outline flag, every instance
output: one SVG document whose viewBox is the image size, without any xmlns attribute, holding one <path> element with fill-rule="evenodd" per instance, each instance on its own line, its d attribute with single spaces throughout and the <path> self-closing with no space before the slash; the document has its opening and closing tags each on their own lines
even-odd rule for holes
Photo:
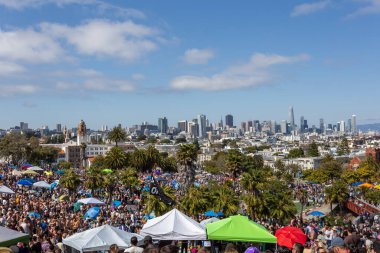
<svg viewBox="0 0 380 253">
<path fill-rule="evenodd" d="M 152 179 L 150 185 L 150 191 L 149 191 L 151 195 L 153 195 L 157 197 L 163 202 L 167 205 L 171 206 L 174 205 L 174 201 L 168 196 L 165 194 L 163 190 L 159 185 L 153 176 L 152 175 Z"/>
</svg>

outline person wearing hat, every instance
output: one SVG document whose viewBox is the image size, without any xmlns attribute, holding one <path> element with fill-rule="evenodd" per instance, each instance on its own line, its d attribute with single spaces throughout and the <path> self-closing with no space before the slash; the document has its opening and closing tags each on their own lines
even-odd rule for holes
<svg viewBox="0 0 380 253">
<path fill-rule="evenodd" d="M 144 249 L 140 247 L 137 246 L 138 242 L 138 240 L 136 236 L 135 236 L 131 237 L 131 238 L 130 242 L 132 246 L 124 250 L 126 251 L 123 252 L 130 253 L 142 253 Z M 145 244 L 145 241 L 144 242 Z"/>
<path fill-rule="evenodd" d="M 340 237 L 335 237 L 331 242 L 331 246 L 329 248 L 330 252 L 337 253 L 349 253 L 349 249 L 345 246 L 344 240 Z"/>
<path fill-rule="evenodd" d="M 144 237 L 144 249 L 145 249 L 149 248 L 154 247 L 153 242 L 153 240 L 151 236 L 148 235 Z"/>
</svg>

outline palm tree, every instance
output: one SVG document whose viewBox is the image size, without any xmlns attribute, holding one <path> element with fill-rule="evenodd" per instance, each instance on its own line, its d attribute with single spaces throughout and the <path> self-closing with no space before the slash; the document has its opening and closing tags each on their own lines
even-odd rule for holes
<svg viewBox="0 0 380 253">
<path fill-rule="evenodd" d="M 265 175 L 263 170 L 258 169 L 254 169 L 256 170 L 251 170 L 242 174 L 241 183 L 242 187 L 244 190 L 244 194 L 243 196 L 245 203 L 249 208 L 249 212 L 253 219 L 259 214 L 263 212 L 262 208 L 266 205 L 263 205 L 263 197 L 260 188 L 266 179 Z"/>
<path fill-rule="evenodd" d="M 84 184 L 85 187 L 91 190 L 91 194 L 93 195 L 95 190 L 99 189 L 102 187 L 103 183 L 103 179 L 102 179 L 100 170 L 92 168 L 91 170 L 90 168 L 86 174 L 86 176 Z"/>
<path fill-rule="evenodd" d="M 216 211 L 222 211 L 224 215 L 226 217 L 237 213 L 239 209 L 239 199 L 236 195 L 234 191 L 228 185 L 224 184 L 222 185 L 217 185 L 211 189 L 209 191 L 209 197 L 210 201 L 212 204 L 212 208 Z"/>
<path fill-rule="evenodd" d="M 106 163 L 111 169 L 116 170 L 123 168 L 126 164 L 127 160 L 127 156 L 123 149 L 119 147 L 113 147 L 107 154 L 105 158 L 106 159 Z"/>
<path fill-rule="evenodd" d="M 159 197 L 152 195 L 148 193 L 148 194 L 145 199 L 144 197 L 143 203 L 146 205 L 146 209 L 149 214 L 153 211 L 154 211 L 156 216 L 162 215 L 163 214 L 169 211 L 174 207 L 167 205 L 159 199 Z M 173 189 L 168 186 L 163 186 L 163 190 L 165 194 L 166 195 L 172 199 L 174 199 L 174 195 L 175 193 L 174 189 Z"/>
<path fill-rule="evenodd" d="M 181 200 L 181 209 L 182 209 L 188 214 L 192 215 L 196 215 L 204 212 L 207 211 L 209 202 L 208 201 L 205 194 L 205 189 L 201 188 L 197 188 L 193 186 L 188 189 L 188 190 Z"/>
<path fill-rule="evenodd" d="M 142 172 L 148 169 L 148 164 L 146 151 L 142 149 L 138 149 L 134 151 L 131 156 L 131 163 L 133 167 Z"/>
<path fill-rule="evenodd" d="M 66 170 L 60 180 L 60 185 L 64 188 L 68 189 L 70 193 L 70 194 L 77 189 L 81 182 L 79 175 L 72 169 L 68 169 L 70 170 Z"/>
<path fill-rule="evenodd" d="M 107 198 L 109 202 L 112 200 L 113 192 L 115 188 L 117 180 L 118 179 L 115 173 L 111 173 L 106 175 L 102 177 L 103 182 L 102 184 L 104 188 L 105 189 L 108 196 L 108 198 Z"/>
<path fill-rule="evenodd" d="M 332 213 L 332 203 L 338 203 L 339 206 L 341 211 L 342 211 L 343 204 L 348 198 L 349 197 L 347 185 L 343 180 L 338 180 L 331 186 L 325 188 L 326 198 L 330 203 L 330 210 Z"/>
<path fill-rule="evenodd" d="M 303 211 L 304 207 L 308 202 L 308 195 L 307 191 L 301 188 L 300 188 L 296 191 L 296 195 L 297 199 L 300 201 L 301 207 L 300 216 L 301 224 L 303 221 Z"/>
<path fill-rule="evenodd" d="M 84 165 L 86 157 L 86 152 L 85 152 L 87 145 L 85 143 L 81 143 L 80 146 L 80 161 L 79 168 L 82 170 L 84 167 Z"/>
<path fill-rule="evenodd" d="M 196 165 L 195 163 L 197 159 L 197 152 L 196 147 L 192 144 L 185 144 L 180 146 L 178 151 L 177 152 L 177 159 L 178 169 L 180 180 L 183 184 L 183 189 L 187 189 L 191 186 L 192 186 L 195 180 L 195 173 Z"/>
<path fill-rule="evenodd" d="M 231 151 L 230 149 L 226 158 L 226 165 L 230 172 L 232 178 L 236 179 L 241 173 L 243 169 L 244 158 L 243 154 L 241 154 L 239 150 L 233 149 Z"/>
<path fill-rule="evenodd" d="M 159 163 L 160 158 L 160 154 L 158 150 L 153 146 L 149 146 L 145 151 L 146 159 L 147 163 L 148 171 L 152 171 Z"/>
<path fill-rule="evenodd" d="M 119 177 L 122 183 L 131 190 L 131 188 L 137 186 L 139 182 L 138 181 L 138 175 L 136 169 L 131 167 L 126 169 L 125 169 L 120 172 Z"/>
<path fill-rule="evenodd" d="M 127 140 L 126 139 L 126 132 L 120 127 L 115 127 L 109 132 L 108 137 L 108 139 L 114 142 L 115 142 L 116 147 L 118 146 L 118 142 Z"/>
</svg>

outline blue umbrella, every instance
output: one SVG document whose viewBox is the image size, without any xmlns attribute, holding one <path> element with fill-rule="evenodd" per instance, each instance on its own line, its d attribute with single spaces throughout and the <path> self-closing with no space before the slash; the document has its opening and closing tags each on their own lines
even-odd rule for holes
<svg viewBox="0 0 380 253">
<path fill-rule="evenodd" d="M 64 171 L 62 170 L 57 170 L 59 171 L 54 172 L 59 175 L 63 175 L 64 173 Z"/>
<path fill-rule="evenodd" d="M 326 215 L 322 212 L 318 211 L 315 211 L 311 212 L 307 215 L 316 216 L 324 216 Z"/>
<path fill-rule="evenodd" d="M 219 211 L 217 214 L 218 217 L 220 217 L 224 216 L 223 212 Z"/>
<path fill-rule="evenodd" d="M 98 207 L 93 207 L 89 209 L 86 213 L 84 217 L 85 218 L 89 218 L 94 219 L 98 216 L 100 212 L 100 208 Z"/>
<path fill-rule="evenodd" d="M 26 180 L 32 183 L 35 183 L 35 180 L 31 178 L 25 178 L 22 180 Z"/>
<path fill-rule="evenodd" d="M 114 207 L 119 207 L 120 206 L 122 202 L 118 200 L 114 200 L 116 201 L 113 201 L 113 204 L 116 206 Z"/>
<path fill-rule="evenodd" d="M 33 183 L 27 180 L 23 179 L 22 179 L 18 181 L 17 182 L 18 185 L 28 186 L 32 186 L 33 184 Z"/>
<path fill-rule="evenodd" d="M 36 212 L 31 212 L 27 215 L 30 217 L 34 217 L 38 219 L 40 218 L 40 214 L 39 214 Z"/>
<path fill-rule="evenodd" d="M 219 215 L 212 210 L 210 210 L 204 213 L 205 216 L 213 217 L 217 217 Z"/>
<path fill-rule="evenodd" d="M 356 182 L 352 184 L 352 186 L 356 187 L 364 183 L 362 182 Z"/>
</svg>

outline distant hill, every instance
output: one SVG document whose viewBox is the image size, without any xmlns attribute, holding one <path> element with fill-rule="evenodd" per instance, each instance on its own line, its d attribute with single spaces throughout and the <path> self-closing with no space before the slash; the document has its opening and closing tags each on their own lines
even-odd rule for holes
<svg viewBox="0 0 380 253">
<path fill-rule="evenodd" d="M 367 124 L 359 125 L 357 126 L 359 130 L 364 131 L 362 132 L 375 131 L 380 132 L 380 123 L 375 123 L 371 124 Z"/>
</svg>

